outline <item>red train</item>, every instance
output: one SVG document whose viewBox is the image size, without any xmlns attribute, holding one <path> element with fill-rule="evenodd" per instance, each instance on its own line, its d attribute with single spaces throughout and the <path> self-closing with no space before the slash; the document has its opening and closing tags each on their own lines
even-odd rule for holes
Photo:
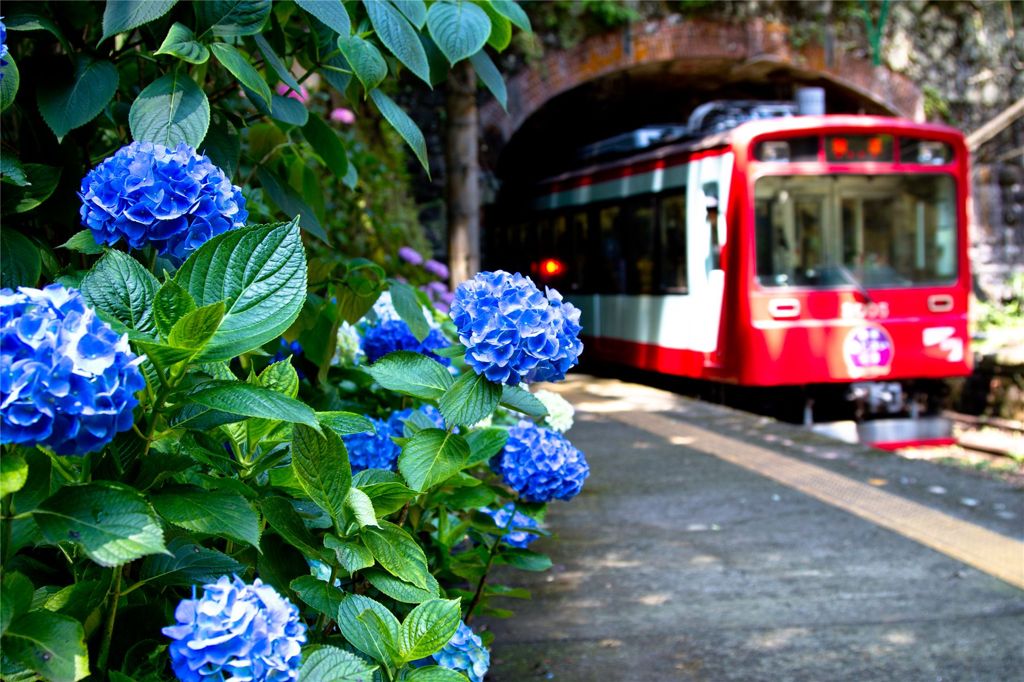
<svg viewBox="0 0 1024 682">
<path fill-rule="evenodd" d="M 543 182 L 526 211 L 502 228 L 490 230 L 491 266 L 530 272 L 539 281 L 559 288 L 581 311 L 588 357 L 662 373 L 756 387 L 802 386 L 809 397 L 837 387 L 869 413 L 916 415 L 937 380 L 971 373 L 967 311 L 971 282 L 967 252 L 968 154 L 962 134 L 948 127 L 875 116 L 799 114 L 794 105 L 743 102 L 707 104 L 695 111 L 688 125 L 651 127 L 597 143 L 583 150 L 580 167 Z M 918 427 L 870 436 L 868 440 L 926 440 L 943 434 Z"/>
</svg>

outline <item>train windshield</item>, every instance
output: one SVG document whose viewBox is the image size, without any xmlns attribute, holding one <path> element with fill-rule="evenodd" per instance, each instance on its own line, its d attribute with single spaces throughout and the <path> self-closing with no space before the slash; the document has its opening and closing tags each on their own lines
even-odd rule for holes
<svg viewBox="0 0 1024 682">
<path fill-rule="evenodd" d="M 947 175 L 890 175 L 770 176 L 758 179 L 755 185 L 756 253 L 758 282 L 765 287 L 795 286 L 824 288 L 848 285 L 863 287 L 894 287 L 948 283 L 957 279 L 956 189 L 953 178 Z"/>
</svg>

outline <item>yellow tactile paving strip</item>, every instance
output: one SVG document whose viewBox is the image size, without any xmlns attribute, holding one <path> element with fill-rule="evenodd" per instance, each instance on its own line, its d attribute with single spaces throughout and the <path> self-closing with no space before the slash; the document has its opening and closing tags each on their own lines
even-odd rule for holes
<svg viewBox="0 0 1024 682">
<path fill-rule="evenodd" d="M 700 451 L 759 474 L 949 556 L 1024 590 L 1024 543 L 950 516 L 925 506 L 796 459 L 657 414 L 636 411 L 624 412 L 607 411 L 606 416 L 668 440 L 686 438 L 687 447 Z"/>
</svg>

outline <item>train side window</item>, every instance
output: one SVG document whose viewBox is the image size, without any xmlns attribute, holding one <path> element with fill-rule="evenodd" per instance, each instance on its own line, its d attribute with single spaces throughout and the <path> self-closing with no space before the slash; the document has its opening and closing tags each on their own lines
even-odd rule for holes
<svg viewBox="0 0 1024 682">
<path fill-rule="evenodd" d="M 654 259 L 655 243 L 655 214 L 652 200 L 648 199 L 627 204 L 624 208 L 621 222 L 623 235 L 627 250 L 626 264 L 627 272 L 627 291 L 632 294 L 653 294 L 655 289 L 655 263 Z"/>
<path fill-rule="evenodd" d="M 572 214 L 571 221 L 572 238 L 574 247 L 567 256 L 567 263 L 569 268 L 570 286 L 574 291 L 588 291 L 594 288 L 590 270 L 593 266 L 594 259 L 588 255 L 588 250 L 592 248 L 592 241 L 589 237 L 589 227 L 588 214 L 584 209 Z"/>
<path fill-rule="evenodd" d="M 599 293 L 623 293 L 625 289 L 625 260 L 622 247 L 622 236 L 620 232 L 620 221 L 621 207 L 616 205 L 602 208 L 598 213 L 598 225 L 599 231 L 597 267 L 595 271 L 598 277 L 594 283 Z"/>
<path fill-rule="evenodd" d="M 685 195 L 681 195 L 666 197 L 661 201 L 659 222 L 660 230 L 660 277 L 661 289 L 668 293 L 686 293 L 688 289 L 687 263 L 686 204 Z"/>
</svg>

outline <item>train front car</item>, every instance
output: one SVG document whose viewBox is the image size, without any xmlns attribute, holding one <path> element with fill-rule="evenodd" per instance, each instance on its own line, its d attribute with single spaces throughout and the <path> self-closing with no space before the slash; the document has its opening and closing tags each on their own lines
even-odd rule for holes
<svg viewBox="0 0 1024 682">
<path fill-rule="evenodd" d="M 968 156 L 962 135 L 953 129 L 887 118 L 859 116 L 804 116 L 742 125 L 733 131 L 736 250 L 732 258 L 735 316 L 725 313 L 722 340 L 725 366 L 738 384 L 757 386 L 809 386 L 808 395 L 837 395 L 856 401 L 860 412 L 917 417 L 944 378 L 969 375 L 971 368 L 967 314 L 970 285 L 967 226 Z M 920 419 L 871 421 L 860 427 L 863 440 L 891 445 L 941 440 L 947 435 L 945 424 Z"/>
</svg>

